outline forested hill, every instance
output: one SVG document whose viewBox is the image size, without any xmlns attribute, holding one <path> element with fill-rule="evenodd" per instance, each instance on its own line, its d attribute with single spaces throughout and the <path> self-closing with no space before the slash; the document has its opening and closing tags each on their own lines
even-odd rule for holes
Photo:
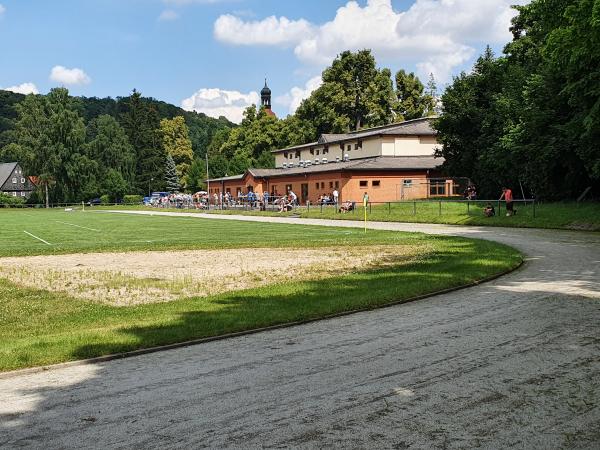
<svg viewBox="0 0 600 450">
<path fill-rule="evenodd" d="M 208 147 L 214 135 L 217 131 L 237 126 L 224 117 L 216 119 L 201 113 L 186 111 L 181 108 L 171 104 L 144 96 L 143 100 L 153 107 L 157 112 L 160 119 L 171 119 L 177 116 L 183 116 L 188 128 L 194 154 L 197 158 L 203 158 Z M 109 115 L 119 120 L 119 115 L 126 111 L 129 97 L 106 98 L 88 97 L 76 97 L 76 103 L 79 114 L 87 123 L 101 115 Z M 0 90 L 0 148 L 8 142 L 8 136 L 3 132 L 11 129 L 17 116 L 15 105 L 24 99 L 26 95 Z"/>
</svg>

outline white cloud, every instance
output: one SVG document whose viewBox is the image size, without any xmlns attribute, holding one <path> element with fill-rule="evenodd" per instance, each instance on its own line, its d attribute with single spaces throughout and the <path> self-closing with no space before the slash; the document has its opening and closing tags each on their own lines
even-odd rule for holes
<svg viewBox="0 0 600 450">
<path fill-rule="evenodd" d="M 0 17 L 6 10 L 6 9 L 1 3 L 0 6 Z"/>
<path fill-rule="evenodd" d="M 168 9 L 162 11 L 158 18 L 159 21 L 173 21 L 178 19 L 179 18 L 179 14 L 172 10 Z"/>
<path fill-rule="evenodd" d="M 39 92 L 35 84 L 30 82 L 26 82 L 19 85 L 12 86 L 4 88 L 0 88 L 6 91 L 10 91 L 15 93 L 24 94 L 38 94 Z"/>
<path fill-rule="evenodd" d="M 306 63 L 322 66 L 330 63 L 335 56 L 344 50 L 372 49 L 376 57 L 400 60 L 406 63 L 416 63 L 422 76 L 427 76 L 431 70 L 439 81 L 448 81 L 453 70 L 473 57 L 476 51 L 474 45 L 502 43 L 510 39 L 509 31 L 510 19 L 516 14 L 509 5 L 529 3 L 528 0 L 418 0 L 406 11 L 395 11 L 390 0 L 368 0 L 366 6 L 361 6 L 357 1 L 351 1 L 338 9 L 334 19 L 321 25 L 315 25 L 303 20 L 291 20 L 285 17 L 269 17 L 259 21 L 245 21 L 232 15 L 223 15 L 216 20 L 214 27 L 215 37 L 223 42 L 239 45 L 292 45 L 297 58 Z"/>
<path fill-rule="evenodd" d="M 58 65 L 53 67 L 50 74 L 50 80 L 60 83 L 64 85 L 82 85 L 91 83 L 91 78 L 81 69 L 77 68 L 69 69 L 63 66 Z"/>
<path fill-rule="evenodd" d="M 217 39 L 226 43 L 238 45 L 280 45 L 285 46 L 295 44 L 308 34 L 313 34 L 313 26 L 305 20 L 292 21 L 284 17 L 278 18 L 271 16 L 260 21 L 255 21 L 245 22 L 241 19 L 232 15 L 227 14 L 219 17 L 214 24 L 214 34 Z"/>
<path fill-rule="evenodd" d="M 309 97 L 311 93 L 315 90 L 322 84 L 322 79 L 320 75 L 316 77 L 312 78 L 306 82 L 304 87 L 294 87 L 287 93 L 275 98 L 276 103 L 288 108 L 289 114 L 293 114 L 300 105 L 303 100 Z"/>
<path fill-rule="evenodd" d="M 234 123 L 240 123 L 243 118 L 243 112 L 250 105 L 259 103 L 260 98 L 258 93 L 254 91 L 245 94 L 238 91 L 233 91 L 223 90 L 216 88 L 203 88 L 194 93 L 191 97 L 184 99 L 181 103 L 181 107 L 186 110 L 191 111 L 202 112 L 209 116 L 217 118 L 221 116 L 224 116 Z"/>
</svg>

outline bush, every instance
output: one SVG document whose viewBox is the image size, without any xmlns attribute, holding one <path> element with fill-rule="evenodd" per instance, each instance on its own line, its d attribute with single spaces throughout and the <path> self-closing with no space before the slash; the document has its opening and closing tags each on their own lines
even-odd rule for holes
<svg viewBox="0 0 600 450">
<path fill-rule="evenodd" d="M 14 197 L 11 195 L 3 193 L 0 192 L 0 205 L 4 206 L 8 206 L 23 205 L 25 202 L 24 198 L 20 197 Z"/>
<path fill-rule="evenodd" d="M 111 203 L 111 200 L 109 195 L 107 194 L 105 194 L 100 197 L 101 204 L 107 204 Z"/>
<path fill-rule="evenodd" d="M 143 196 L 139 195 L 125 195 L 123 198 L 123 203 L 128 205 L 141 204 L 143 201 Z"/>
</svg>

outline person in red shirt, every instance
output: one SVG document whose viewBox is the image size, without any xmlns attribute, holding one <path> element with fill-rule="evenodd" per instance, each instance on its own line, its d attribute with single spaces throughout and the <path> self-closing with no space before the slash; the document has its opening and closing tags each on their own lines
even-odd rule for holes
<svg viewBox="0 0 600 450">
<path fill-rule="evenodd" d="M 502 194 L 499 200 L 500 200 L 504 199 L 506 203 L 507 216 L 511 216 L 517 213 L 514 209 L 512 189 L 504 187 L 502 190 Z"/>
</svg>

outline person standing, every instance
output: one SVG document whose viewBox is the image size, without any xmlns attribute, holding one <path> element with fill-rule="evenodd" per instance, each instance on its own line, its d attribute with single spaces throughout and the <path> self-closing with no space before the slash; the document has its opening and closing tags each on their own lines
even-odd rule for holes
<svg viewBox="0 0 600 450">
<path fill-rule="evenodd" d="M 513 196 L 511 188 L 503 187 L 502 192 L 502 194 L 499 200 L 501 200 L 500 201 L 504 199 L 506 203 L 506 212 L 507 210 L 506 216 L 511 216 L 515 214 L 516 212 L 514 209 L 513 200 Z"/>
<path fill-rule="evenodd" d="M 294 190 L 289 190 L 290 204 L 291 202 L 293 206 L 297 206 L 297 195 L 292 191 Z"/>
<path fill-rule="evenodd" d="M 337 189 L 334 189 L 333 194 L 332 192 L 333 200 L 333 201 L 337 208 L 339 196 L 339 193 Z"/>
</svg>

